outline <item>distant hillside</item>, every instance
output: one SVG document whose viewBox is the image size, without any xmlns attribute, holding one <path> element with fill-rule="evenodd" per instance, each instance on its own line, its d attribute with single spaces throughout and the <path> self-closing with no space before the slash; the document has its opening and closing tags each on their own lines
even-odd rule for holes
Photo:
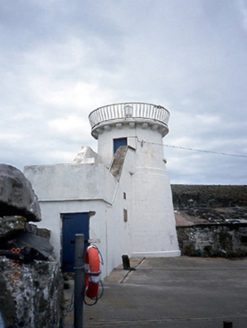
<svg viewBox="0 0 247 328">
<path fill-rule="evenodd" d="M 247 185 L 185 185 L 175 184 L 171 185 L 173 197 L 173 202 L 175 210 L 176 209 L 199 207 L 231 207 L 240 206 L 247 207 Z"/>
</svg>

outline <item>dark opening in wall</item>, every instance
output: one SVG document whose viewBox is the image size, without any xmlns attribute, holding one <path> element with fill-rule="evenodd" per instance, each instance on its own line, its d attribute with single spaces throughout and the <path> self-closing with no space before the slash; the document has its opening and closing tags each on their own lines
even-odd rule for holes
<svg viewBox="0 0 247 328">
<path fill-rule="evenodd" d="M 126 146 L 127 144 L 127 138 L 120 138 L 116 139 L 113 139 L 113 149 L 114 155 L 115 153 L 120 146 Z"/>
<path fill-rule="evenodd" d="M 128 220 L 128 212 L 125 208 L 124 210 L 124 222 L 127 222 Z"/>
<path fill-rule="evenodd" d="M 247 244 L 247 236 L 243 235 L 245 236 L 241 236 L 240 239 L 241 243 L 243 244 Z"/>
</svg>

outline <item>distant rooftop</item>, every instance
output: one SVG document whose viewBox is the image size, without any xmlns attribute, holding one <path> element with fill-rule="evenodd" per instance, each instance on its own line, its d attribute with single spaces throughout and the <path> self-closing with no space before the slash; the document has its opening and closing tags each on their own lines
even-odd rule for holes
<svg viewBox="0 0 247 328">
<path fill-rule="evenodd" d="M 98 108 L 90 113 L 89 118 L 90 123 L 92 128 L 92 135 L 97 139 L 98 131 L 96 131 L 100 128 L 118 123 L 132 124 L 138 123 L 142 123 L 149 124 L 153 126 L 156 125 L 160 130 L 163 136 L 167 134 L 168 130 L 168 123 L 170 114 L 168 110 L 162 106 L 148 103 L 132 102 L 126 103 L 118 103 L 104 106 Z"/>
</svg>

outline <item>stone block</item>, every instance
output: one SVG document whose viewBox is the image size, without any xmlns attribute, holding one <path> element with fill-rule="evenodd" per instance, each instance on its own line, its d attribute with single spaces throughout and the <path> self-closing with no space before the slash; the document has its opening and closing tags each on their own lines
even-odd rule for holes
<svg viewBox="0 0 247 328">
<path fill-rule="evenodd" d="M 54 328 L 59 327 L 63 306 L 63 279 L 59 271 L 59 266 L 57 262 L 37 261 L 28 264 L 11 260 L 4 257 L 0 257 L 0 312 L 5 325 L 3 327 L 14 327 L 18 328 L 22 327 L 29 328 Z"/>
<path fill-rule="evenodd" d="M 0 238 L 8 239 L 12 239 L 16 237 L 16 236 L 24 231 L 25 227 L 26 219 L 22 216 L 9 216 L 7 217 L 0 217 Z"/>
<path fill-rule="evenodd" d="M 41 213 L 40 208 L 37 197 L 34 192 L 32 188 L 31 184 L 26 178 L 22 172 L 16 168 L 12 166 L 4 164 L 0 164 L 0 217 L 7 216 L 19 215 L 25 217 L 29 221 L 41 221 Z"/>
</svg>

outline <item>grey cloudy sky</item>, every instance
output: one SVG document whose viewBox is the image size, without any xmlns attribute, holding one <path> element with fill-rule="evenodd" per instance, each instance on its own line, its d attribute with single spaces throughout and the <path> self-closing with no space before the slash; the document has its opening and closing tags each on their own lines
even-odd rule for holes
<svg viewBox="0 0 247 328">
<path fill-rule="evenodd" d="M 247 162 L 247 26 L 247 0 L 68 0 L 0 0 L 0 67 L 1 77 L 0 100 L 0 162 L 10 164 L 22 170 L 25 165 L 63 163 L 72 161 L 83 144 L 97 150 L 96 141 L 91 137 L 88 114 L 97 107 L 117 102 L 137 101 L 158 104 L 167 108 L 171 113 L 169 125 L 170 132 L 164 139 L 163 144 L 245 156 L 237 157 L 198 152 L 163 146 L 171 183 L 206 184 L 247 184 L 246 166 Z"/>
</svg>

